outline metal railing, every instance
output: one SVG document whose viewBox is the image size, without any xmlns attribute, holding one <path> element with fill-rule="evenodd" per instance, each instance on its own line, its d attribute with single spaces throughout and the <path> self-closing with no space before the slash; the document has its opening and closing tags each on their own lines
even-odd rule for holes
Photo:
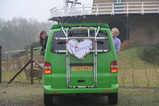
<svg viewBox="0 0 159 106">
<path fill-rule="evenodd" d="M 101 15 L 105 14 L 109 15 L 122 14 L 140 14 L 142 15 L 148 13 L 158 13 L 159 15 L 159 1 L 153 1 L 149 2 L 129 2 L 113 3 L 99 3 L 89 4 L 75 5 L 71 7 L 65 6 L 51 8 L 50 13 L 51 13 L 49 19 L 51 19 L 55 17 L 61 17 L 76 16 L 93 15 Z"/>
</svg>

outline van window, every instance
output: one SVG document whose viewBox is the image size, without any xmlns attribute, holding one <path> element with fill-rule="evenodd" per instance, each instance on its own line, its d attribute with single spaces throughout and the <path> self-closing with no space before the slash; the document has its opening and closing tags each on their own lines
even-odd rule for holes
<svg viewBox="0 0 159 106">
<path fill-rule="evenodd" d="M 54 50 L 66 50 L 66 41 L 64 40 L 54 40 L 54 38 L 61 37 L 65 37 L 64 33 L 62 32 L 64 31 L 57 31 L 59 32 L 55 32 L 54 35 L 53 40 L 52 38 L 51 52 L 54 53 Z M 109 40 L 103 39 L 101 40 L 97 40 L 97 49 L 100 50 L 109 50 L 110 52 L 110 45 Z M 84 31 L 79 30 L 75 31 L 68 31 L 68 37 L 88 37 L 88 31 Z M 107 37 L 107 33 L 104 31 L 99 31 L 97 35 L 97 37 Z M 90 31 L 90 37 L 94 37 L 95 36 L 95 32 L 94 31 Z"/>
</svg>

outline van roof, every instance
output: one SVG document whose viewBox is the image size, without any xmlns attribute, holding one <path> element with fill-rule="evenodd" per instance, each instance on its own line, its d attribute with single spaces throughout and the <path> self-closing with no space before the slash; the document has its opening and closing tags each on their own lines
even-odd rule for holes
<svg viewBox="0 0 159 106">
<path fill-rule="evenodd" d="M 96 27 L 109 28 L 109 25 L 104 23 L 78 23 L 74 24 L 59 24 L 53 25 L 51 29 L 55 29 L 63 27 L 65 28 L 74 27 Z"/>
</svg>

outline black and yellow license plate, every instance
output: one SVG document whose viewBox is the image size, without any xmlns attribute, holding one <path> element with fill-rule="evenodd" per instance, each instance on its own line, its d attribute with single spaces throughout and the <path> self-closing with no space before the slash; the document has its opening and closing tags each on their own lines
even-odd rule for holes
<svg viewBox="0 0 159 106">
<path fill-rule="evenodd" d="M 92 66 L 72 66 L 72 71 L 92 71 Z"/>
</svg>

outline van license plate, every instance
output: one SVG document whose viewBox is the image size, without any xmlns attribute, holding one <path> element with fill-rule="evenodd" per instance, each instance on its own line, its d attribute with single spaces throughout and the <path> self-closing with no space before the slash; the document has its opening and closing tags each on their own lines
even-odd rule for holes
<svg viewBox="0 0 159 106">
<path fill-rule="evenodd" d="M 92 71 L 92 66 L 72 66 L 72 71 Z"/>
</svg>

